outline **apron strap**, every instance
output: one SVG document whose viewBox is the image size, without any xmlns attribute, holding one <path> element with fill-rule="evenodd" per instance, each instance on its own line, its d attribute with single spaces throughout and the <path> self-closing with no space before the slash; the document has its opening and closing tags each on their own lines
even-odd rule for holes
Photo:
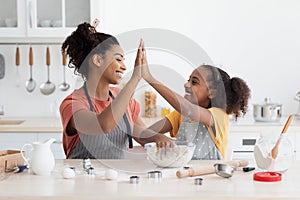
<svg viewBox="0 0 300 200">
<path fill-rule="evenodd" d="M 129 143 L 129 148 L 133 148 L 133 142 L 131 132 L 131 128 L 128 118 L 126 114 L 126 111 L 123 116 L 123 119 L 126 125 L 127 130 L 127 134 Z M 85 82 L 83 87 L 86 97 L 87 97 L 90 108 L 90 111 L 94 112 L 95 111 L 90 97 L 88 93 L 87 87 L 86 86 L 86 82 Z M 115 99 L 112 93 L 111 92 L 110 90 L 109 93 L 109 94 L 112 99 Z"/>
</svg>

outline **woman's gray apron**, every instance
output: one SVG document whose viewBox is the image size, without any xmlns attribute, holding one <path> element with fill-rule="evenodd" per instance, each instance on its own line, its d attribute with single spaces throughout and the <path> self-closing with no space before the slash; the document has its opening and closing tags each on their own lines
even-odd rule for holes
<svg viewBox="0 0 300 200">
<path fill-rule="evenodd" d="M 86 158 L 95 159 L 119 159 L 125 157 L 125 150 L 129 140 L 129 148 L 132 148 L 132 142 L 131 129 L 130 124 L 127 117 L 125 112 L 122 118 L 117 125 L 117 127 L 110 133 L 98 135 L 79 134 L 80 139 L 76 146 L 68 157 L 68 159 L 82 159 Z M 94 108 L 87 90 L 84 83 L 84 89 L 90 106 L 90 110 L 94 112 Z M 111 92 L 109 93 L 113 100 L 114 98 Z"/>
<path fill-rule="evenodd" d="M 222 157 L 219 151 L 216 147 L 210 135 L 206 126 L 198 122 L 190 122 L 190 118 L 185 118 L 183 122 L 181 124 L 179 128 L 178 133 L 176 137 L 176 144 L 181 145 L 187 145 L 191 143 L 195 144 L 196 145 L 192 159 L 197 160 L 218 160 L 222 159 Z"/>
</svg>

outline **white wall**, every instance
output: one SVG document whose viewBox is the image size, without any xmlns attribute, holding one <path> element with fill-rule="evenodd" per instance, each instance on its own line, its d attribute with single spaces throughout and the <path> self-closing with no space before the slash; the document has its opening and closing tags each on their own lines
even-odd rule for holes
<svg viewBox="0 0 300 200">
<path fill-rule="evenodd" d="M 293 98 L 300 89 L 300 75 L 299 71 L 300 61 L 300 28 L 299 24 L 300 18 L 300 1 L 294 0 L 247 0 L 243 1 L 235 0 L 187 0 L 183 1 L 169 0 L 104 0 L 101 4 L 102 8 L 94 8 L 104 11 L 98 31 L 102 31 L 121 36 L 130 31 L 143 28 L 164 29 L 180 34 L 190 39 L 200 46 L 216 66 L 220 66 L 232 76 L 242 77 L 249 85 L 252 91 L 252 97 L 250 101 L 250 115 L 253 103 L 261 102 L 265 97 L 269 97 L 275 102 L 282 103 L 284 116 L 296 112 L 298 104 Z M 62 92 L 57 89 L 54 94 L 47 96 L 42 95 L 38 89 L 31 94 L 25 91 L 24 84 L 29 77 L 28 56 L 28 46 L 20 46 L 22 59 L 20 70 L 22 86 L 18 88 L 15 86 L 16 76 L 16 70 L 14 63 L 15 45 L 0 45 L 0 52 L 6 57 L 6 77 L 0 80 L 0 105 L 4 103 L 6 116 L 52 116 L 58 114 L 52 111 L 50 107 L 57 107 L 60 102 L 71 90 L 67 92 Z M 153 68 L 156 76 L 181 94 L 183 94 L 183 84 L 194 67 L 174 54 L 153 49 L 148 51 L 148 57 L 149 63 L 158 66 Z M 34 77 L 37 81 L 37 86 L 46 81 L 45 46 L 41 45 L 34 47 L 36 61 L 34 65 Z M 51 80 L 58 85 L 62 80 L 62 71 L 59 45 L 52 46 Z M 129 69 L 124 81 L 129 77 L 133 66 L 134 53 L 125 49 L 126 45 L 122 46 L 126 54 L 126 63 Z M 141 101 L 143 109 L 143 92 L 146 87 L 142 81 L 135 95 Z M 67 79 L 72 85 L 74 90 L 75 80 L 69 68 Z M 136 41 L 133 45 L 137 46 L 139 37 L 143 37 L 142 33 L 131 40 Z M 166 103 L 159 97 L 158 104 L 165 105 Z M 156 40 L 163 40 L 158 34 Z M 178 44 L 182 41 L 177 40 L 173 42 Z M 146 45 L 150 42 L 145 39 Z"/>
<path fill-rule="evenodd" d="M 104 4 L 105 11 L 102 23 L 102 30 L 117 34 L 141 28 L 158 28 L 171 30 L 184 35 L 200 45 L 212 60 L 215 65 L 221 67 L 231 75 L 240 77 L 247 81 L 252 91 L 252 96 L 249 107 L 251 112 L 253 103 L 261 103 L 265 97 L 269 97 L 275 102 L 283 104 L 283 114 L 288 115 L 297 111 L 298 103 L 293 98 L 300 89 L 300 28 L 299 24 L 300 18 L 300 1 L 294 0 L 250 0 L 245 1 L 235 0 L 186 0 L 182 1 L 170 0 L 133 0 L 129 1 L 115 0 L 106 0 Z M 156 63 L 156 57 L 148 56 L 149 62 Z M 165 81 L 170 79 L 174 82 L 170 76 L 166 75 L 160 80 Z M 181 66 L 175 62 L 174 67 L 179 69 Z M 166 58 L 165 62 L 174 63 Z M 177 84 L 184 84 L 176 80 Z M 192 69 L 188 68 L 189 74 Z M 181 41 L 173 41 L 179 43 Z"/>
</svg>

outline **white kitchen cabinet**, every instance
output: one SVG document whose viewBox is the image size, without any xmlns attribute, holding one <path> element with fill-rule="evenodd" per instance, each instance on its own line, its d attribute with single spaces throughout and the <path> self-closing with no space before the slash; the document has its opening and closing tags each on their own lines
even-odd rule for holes
<svg viewBox="0 0 300 200">
<path fill-rule="evenodd" d="M 78 24 L 85 21 L 90 22 L 97 18 L 101 18 L 102 13 L 101 11 L 102 5 L 100 7 L 101 1 L 95 0 L 0 0 L 1 5 L 0 12 L 1 23 L 0 24 L 0 37 L 13 38 L 11 37 L 38 38 L 47 38 L 64 38 L 72 32 Z M 16 19 L 16 27 L 8 27 L 5 23 L 5 19 Z"/>
<path fill-rule="evenodd" d="M 253 154 L 253 149 L 256 142 L 259 138 L 260 136 L 260 132 L 230 132 L 228 136 L 227 158 L 229 160 L 233 159 L 236 160 L 241 159 L 252 160 L 254 159 Z"/>
<path fill-rule="evenodd" d="M 28 144 L 26 143 L 32 144 L 32 142 L 40 141 L 41 142 L 45 141 L 45 140 L 50 138 L 54 138 L 57 140 L 51 145 L 51 149 L 56 160 L 57 159 L 64 159 L 65 157 L 62 144 L 62 134 L 60 133 L 0 133 L 0 150 L 21 150 L 24 144 Z"/>
<path fill-rule="evenodd" d="M 24 37 L 26 34 L 26 1 L 22 0 L 0 0 L 1 7 L 0 8 L 0 37 Z"/>
<path fill-rule="evenodd" d="M 37 138 L 37 134 L 33 133 L 0 133 L 0 150 L 21 150 L 24 144 L 28 143 L 32 143 L 33 141 L 37 141 L 38 137 Z"/>
</svg>

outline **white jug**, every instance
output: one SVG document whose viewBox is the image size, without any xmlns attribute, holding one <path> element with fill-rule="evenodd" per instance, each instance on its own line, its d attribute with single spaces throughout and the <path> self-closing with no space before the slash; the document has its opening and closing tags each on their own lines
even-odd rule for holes
<svg viewBox="0 0 300 200">
<path fill-rule="evenodd" d="M 27 163 L 34 174 L 39 175 L 50 175 L 51 172 L 54 168 L 55 164 L 55 160 L 52 152 L 50 146 L 54 141 L 57 141 L 53 138 L 49 138 L 51 139 L 48 139 L 43 142 L 34 142 L 31 144 L 24 144 L 21 150 L 21 154 L 26 163 Z M 26 146 L 30 146 L 31 148 L 30 155 L 29 157 L 25 157 L 23 151 Z"/>
</svg>

